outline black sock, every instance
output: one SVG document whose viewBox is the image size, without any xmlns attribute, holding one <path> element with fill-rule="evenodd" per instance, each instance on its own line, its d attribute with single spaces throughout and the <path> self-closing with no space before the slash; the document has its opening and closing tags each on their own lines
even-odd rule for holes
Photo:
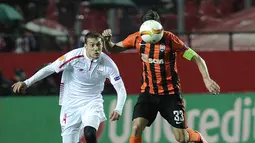
<svg viewBox="0 0 255 143">
<path fill-rule="evenodd" d="M 87 143 L 97 143 L 96 134 L 96 129 L 95 128 L 90 126 L 86 126 L 84 129 L 84 135 L 86 142 Z"/>
</svg>

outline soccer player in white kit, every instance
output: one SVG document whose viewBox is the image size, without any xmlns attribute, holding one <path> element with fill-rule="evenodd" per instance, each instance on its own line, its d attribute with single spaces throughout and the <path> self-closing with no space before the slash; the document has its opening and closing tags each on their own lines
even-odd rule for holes
<svg viewBox="0 0 255 143">
<path fill-rule="evenodd" d="M 123 82 L 120 76 L 118 68 L 111 58 L 102 52 L 102 49 L 104 45 L 104 40 L 101 34 L 90 32 L 85 37 L 85 43 L 83 48 L 79 48 L 71 51 L 62 56 L 52 63 L 40 70 L 27 80 L 18 82 L 12 86 L 14 93 L 21 92 L 36 82 L 56 72 L 57 73 L 63 71 L 60 88 L 60 106 L 61 104 L 60 122 L 62 130 L 62 143 L 75 143 L 79 142 L 79 133 L 80 129 L 84 128 L 84 135 L 87 143 L 97 143 L 96 136 L 96 131 L 98 130 L 100 123 L 106 120 L 106 119 L 103 107 L 103 99 L 101 93 L 103 91 L 105 79 L 109 78 L 117 93 L 117 104 L 115 109 L 109 118 L 113 121 L 117 120 L 120 118 L 126 98 L 126 90 Z"/>
</svg>

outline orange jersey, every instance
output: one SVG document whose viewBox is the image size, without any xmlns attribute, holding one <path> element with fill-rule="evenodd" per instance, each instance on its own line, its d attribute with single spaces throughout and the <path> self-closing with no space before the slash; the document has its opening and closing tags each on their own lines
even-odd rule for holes
<svg viewBox="0 0 255 143">
<path fill-rule="evenodd" d="M 143 69 L 142 75 L 141 92 L 148 92 L 152 94 L 163 95 L 174 94 L 178 94 L 181 92 L 180 87 L 180 82 L 177 71 L 176 58 L 178 52 L 182 54 L 188 49 L 182 41 L 176 36 L 173 33 L 165 31 L 162 39 L 158 42 L 154 44 L 146 43 L 143 41 L 139 33 L 139 32 L 129 35 L 126 39 L 122 41 L 124 48 L 136 48 L 141 57 Z"/>
</svg>

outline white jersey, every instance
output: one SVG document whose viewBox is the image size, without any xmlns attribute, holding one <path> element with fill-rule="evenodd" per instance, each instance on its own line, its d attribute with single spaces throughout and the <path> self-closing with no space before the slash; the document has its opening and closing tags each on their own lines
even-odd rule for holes
<svg viewBox="0 0 255 143">
<path fill-rule="evenodd" d="M 118 97 L 117 105 L 115 110 L 121 114 L 126 98 L 126 91 L 122 80 L 120 76 L 119 71 L 116 65 L 111 58 L 102 52 L 99 58 L 96 60 L 89 59 L 86 55 L 86 48 L 79 48 L 69 52 L 62 56 L 52 63 L 40 70 L 34 75 L 30 78 L 24 81 L 28 87 L 34 83 L 50 75 L 55 72 L 58 73 L 63 71 L 60 88 L 60 99 L 59 104 L 63 106 L 67 106 L 71 108 L 79 107 L 88 104 L 91 100 L 95 101 L 104 102 L 101 94 L 104 88 L 104 83 L 107 78 L 109 78 L 115 89 L 117 91 Z"/>
<path fill-rule="evenodd" d="M 50 65 L 57 73 L 63 71 L 60 88 L 60 105 L 64 105 L 73 106 L 84 104 L 90 101 L 95 99 L 102 100 L 101 92 L 103 91 L 106 78 L 109 78 L 111 83 L 114 84 L 121 80 L 118 68 L 117 67 L 111 58 L 102 52 L 100 58 L 96 60 L 92 60 L 87 57 L 85 53 L 85 48 L 80 48 L 71 51 L 59 58 L 54 62 Z"/>
</svg>

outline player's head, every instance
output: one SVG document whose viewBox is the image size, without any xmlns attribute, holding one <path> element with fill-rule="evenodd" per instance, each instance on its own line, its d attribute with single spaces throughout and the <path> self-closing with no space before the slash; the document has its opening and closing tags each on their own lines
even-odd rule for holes
<svg viewBox="0 0 255 143">
<path fill-rule="evenodd" d="M 89 58 L 95 59 L 99 58 L 100 55 L 102 51 L 102 49 L 104 45 L 104 39 L 102 35 L 98 33 L 94 32 L 90 32 L 85 35 L 85 39 L 84 43 L 85 42 L 84 46 L 86 49 L 86 53 Z"/>
<path fill-rule="evenodd" d="M 159 22 L 160 24 L 160 16 L 159 15 L 156 11 L 150 10 L 144 14 L 141 18 L 142 23 L 148 20 L 154 20 Z"/>
</svg>

